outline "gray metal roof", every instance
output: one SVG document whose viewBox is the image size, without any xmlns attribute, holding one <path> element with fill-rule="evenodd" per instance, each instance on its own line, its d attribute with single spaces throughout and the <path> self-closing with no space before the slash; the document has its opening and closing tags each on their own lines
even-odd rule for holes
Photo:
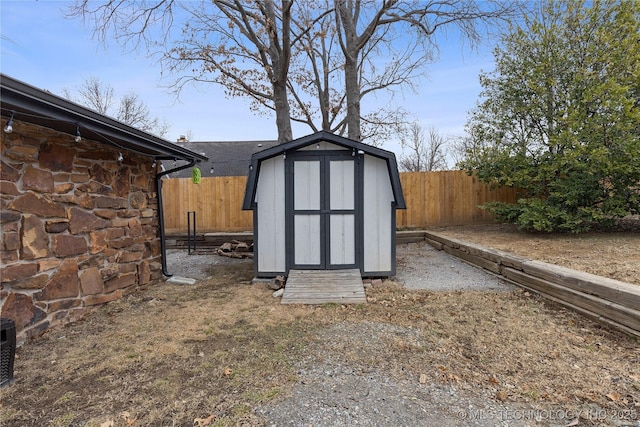
<svg viewBox="0 0 640 427">
<path fill-rule="evenodd" d="M 179 142 L 177 145 L 209 157 L 209 161 L 200 163 L 198 166 L 200 168 L 202 177 L 237 176 L 247 176 L 249 173 L 249 168 L 252 155 L 257 152 L 278 145 L 278 142 L 274 140 L 267 140 L 263 141 L 208 141 L 186 142 Z M 176 173 L 172 173 L 169 177 L 191 177 L 191 169 L 187 169 Z"/>
<path fill-rule="evenodd" d="M 13 114 L 15 120 L 31 123 L 75 136 L 78 128 L 83 138 L 111 145 L 124 150 L 129 150 L 161 160 L 195 160 L 196 162 L 207 161 L 207 157 L 191 150 L 125 124 L 68 100 L 0 73 L 0 83 L 1 115 L 8 118 Z"/>
<path fill-rule="evenodd" d="M 406 207 L 399 175 L 395 154 L 392 152 L 353 140 L 324 131 L 321 131 L 316 133 L 274 146 L 258 152 L 253 155 L 251 159 L 251 167 L 249 173 L 242 209 L 249 210 L 254 208 L 255 193 L 257 189 L 257 182 L 260 169 L 260 163 L 264 160 L 280 155 L 289 151 L 297 150 L 316 143 L 325 141 L 331 143 L 376 157 L 380 158 L 385 160 L 391 181 L 391 185 L 397 209 L 406 209 Z"/>
</svg>

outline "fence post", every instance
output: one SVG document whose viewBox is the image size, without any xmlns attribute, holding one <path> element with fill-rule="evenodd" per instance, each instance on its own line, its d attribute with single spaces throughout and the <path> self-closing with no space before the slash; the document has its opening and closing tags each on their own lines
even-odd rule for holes
<svg viewBox="0 0 640 427">
<path fill-rule="evenodd" d="M 195 253 L 196 249 L 196 212 L 194 211 L 188 211 L 187 214 L 187 225 L 188 231 L 187 229 L 188 237 L 188 254 L 191 254 L 191 216 L 193 216 L 193 250 Z"/>
</svg>

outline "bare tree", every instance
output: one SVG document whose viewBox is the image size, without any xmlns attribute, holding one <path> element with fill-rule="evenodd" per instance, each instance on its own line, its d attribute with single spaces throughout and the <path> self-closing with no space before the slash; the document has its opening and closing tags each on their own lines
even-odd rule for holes
<svg viewBox="0 0 640 427">
<path fill-rule="evenodd" d="M 76 96 L 67 88 L 63 88 L 63 95 L 69 99 L 76 99 L 81 103 L 101 114 L 107 114 L 112 109 L 115 102 L 115 96 L 113 87 L 103 82 L 97 76 L 92 76 L 88 78 L 76 89 L 78 96 Z"/>
<path fill-rule="evenodd" d="M 102 82 L 98 77 L 93 76 L 88 78 L 74 91 L 67 88 L 63 88 L 63 95 L 67 98 L 86 106 L 101 114 L 108 115 L 124 123 L 144 131 L 152 133 L 162 137 L 168 133 L 170 127 L 166 121 L 151 116 L 148 106 L 140 99 L 139 95 L 133 92 L 128 93 L 118 100 L 113 87 L 107 83 Z"/>
<path fill-rule="evenodd" d="M 293 28 L 297 41 L 292 59 L 288 84 L 294 121 L 307 124 L 313 131 L 323 130 L 339 134 L 344 127 L 344 94 L 340 89 L 342 85 L 342 76 L 341 72 L 342 58 L 337 45 L 335 29 L 333 23 L 332 11 L 327 0 L 321 2 L 300 2 Z"/>
<path fill-rule="evenodd" d="M 473 46 L 481 40 L 481 25 L 494 24 L 508 18 L 515 12 L 517 3 L 513 1 L 442 0 L 438 1 L 407 0 L 362 1 L 356 0 L 335 0 L 336 25 L 344 58 L 344 67 L 348 136 L 355 140 L 361 140 L 361 101 L 363 96 L 370 92 L 395 86 L 410 86 L 424 71 L 424 66 L 433 60 L 434 49 L 438 49 L 432 36 L 446 27 L 454 26 Z M 371 75 L 366 66 L 371 65 L 374 58 L 391 58 L 377 78 L 369 79 Z M 405 49 L 398 49 L 393 40 L 401 40 Z"/>
<path fill-rule="evenodd" d="M 151 116 L 148 106 L 142 101 L 136 93 L 129 92 L 120 99 L 119 107 L 116 116 L 118 120 L 145 131 L 153 133 L 159 136 L 165 136 L 168 132 L 170 127 L 166 121 Z"/>
<path fill-rule="evenodd" d="M 227 96 L 242 96 L 250 98 L 254 112 L 264 108 L 275 113 L 279 142 L 292 140 L 291 118 L 287 87 L 287 81 L 291 56 L 291 25 L 293 0 L 266 0 L 251 2 L 236 0 L 213 0 L 212 6 L 198 5 L 186 5 L 190 18 L 183 31 L 184 36 L 174 47 L 163 54 L 163 59 L 171 71 L 180 75 L 175 86 L 178 90 L 187 82 L 213 82 L 223 86 Z"/>
<path fill-rule="evenodd" d="M 479 25 L 497 21 L 513 11 L 510 0 L 445 0 L 426 3 L 422 0 L 326 0 L 319 2 L 288 0 L 216 0 L 197 2 L 119 0 L 97 3 L 86 0 L 78 0 L 68 14 L 92 21 L 95 36 L 105 43 L 111 33 L 123 47 L 136 48 L 143 44 L 150 53 L 158 55 L 164 67 L 177 76 L 172 87 L 178 93 L 188 83 L 208 82 L 223 85 L 226 96 L 240 96 L 250 98 L 252 111 L 275 113 L 279 140 L 283 142 L 292 139 L 291 121 L 305 123 L 314 131 L 321 129 L 348 136 L 356 140 L 383 135 L 403 124 L 404 110 L 395 108 L 361 109 L 361 101 L 365 96 L 384 89 L 411 88 L 424 75 L 427 65 L 436 59 L 437 47 L 432 36 L 441 27 L 456 26 L 472 44 L 480 39 Z"/>
<path fill-rule="evenodd" d="M 419 123 L 413 122 L 408 127 L 405 133 L 401 139 L 401 144 L 403 152 L 399 162 L 400 168 L 405 171 L 412 172 L 443 170 L 447 169 L 446 150 L 449 138 L 441 135 L 434 127 L 429 128 L 428 140 L 425 140 L 424 132 Z M 404 155 L 404 150 L 408 150 L 408 154 Z"/>
<path fill-rule="evenodd" d="M 291 8 L 294 0 L 265 0 L 252 2 L 237 0 L 215 0 L 211 2 L 181 3 L 170 0 L 143 2 L 134 0 L 112 1 L 96 5 L 88 0 L 80 0 L 70 9 L 69 14 L 92 20 L 94 25 L 94 35 L 103 42 L 107 40 L 112 29 L 115 38 L 122 46 L 136 48 L 142 43 L 153 53 L 159 54 L 164 65 L 178 76 L 173 87 L 178 93 L 188 82 L 210 82 L 222 85 L 227 96 L 244 96 L 251 99 L 253 111 L 265 108 L 275 112 L 279 141 L 284 142 L 292 139 L 292 134 L 287 91 L 287 80 L 291 51 Z M 188 20 L 182 24 L 182 36 L 174 41 L 171 37 L 175 13 L 179 10 L 187 14 Z"/>
<path fill-rule="evenodd" d="M 468 126 L 466 128 L 466 134 L 452 139 L 451 148 L 450 152 L 454 162 L 455 167 L 464 170 L 463 163 L 469 161 L 476 161 L 480 153 L 481 149 L 485 147 L 486 143 L 482 141 L 482 139 L 472 127 Z"/>
</svg>

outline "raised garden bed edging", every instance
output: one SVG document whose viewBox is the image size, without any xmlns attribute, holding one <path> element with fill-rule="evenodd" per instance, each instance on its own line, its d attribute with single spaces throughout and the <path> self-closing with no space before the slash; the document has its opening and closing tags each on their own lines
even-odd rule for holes
<svg viewBox="0 0 640 427">
<path fill-rule="evenodd" d="M 530 259 L 509 253 L 454 239 L 437 232 L 424 231 L 425 241 L 437 249 L 442 250 L 463 260 L 495 273 L 516 284 L 597 320 L 640 337 L 640 287 L 632 284 Z"/>
</svg>

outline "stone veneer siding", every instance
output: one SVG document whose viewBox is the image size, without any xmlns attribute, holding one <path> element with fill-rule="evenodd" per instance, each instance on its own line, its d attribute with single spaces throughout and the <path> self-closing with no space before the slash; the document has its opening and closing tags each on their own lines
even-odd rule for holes
<svg viewBox="0 0 640 427">
<path fill-rule="evenodd" d="M 108 145 L 86 140 L 76 143 L 73 136 L 15 120 L 12 134 L 1 132 L 0 209 L 1 236 L 0 267 L 0 290 L 1 316 L 15 320 L 19 342 L 40 334 L 53 325 L 75 320 L 87 312 L 88 308 L 120 298 L 138 287 L 162 276 L 155 176 L 151 158 L 122 150 L 123 162 L 117 161 L 119 149 Z"/>
</svg>

